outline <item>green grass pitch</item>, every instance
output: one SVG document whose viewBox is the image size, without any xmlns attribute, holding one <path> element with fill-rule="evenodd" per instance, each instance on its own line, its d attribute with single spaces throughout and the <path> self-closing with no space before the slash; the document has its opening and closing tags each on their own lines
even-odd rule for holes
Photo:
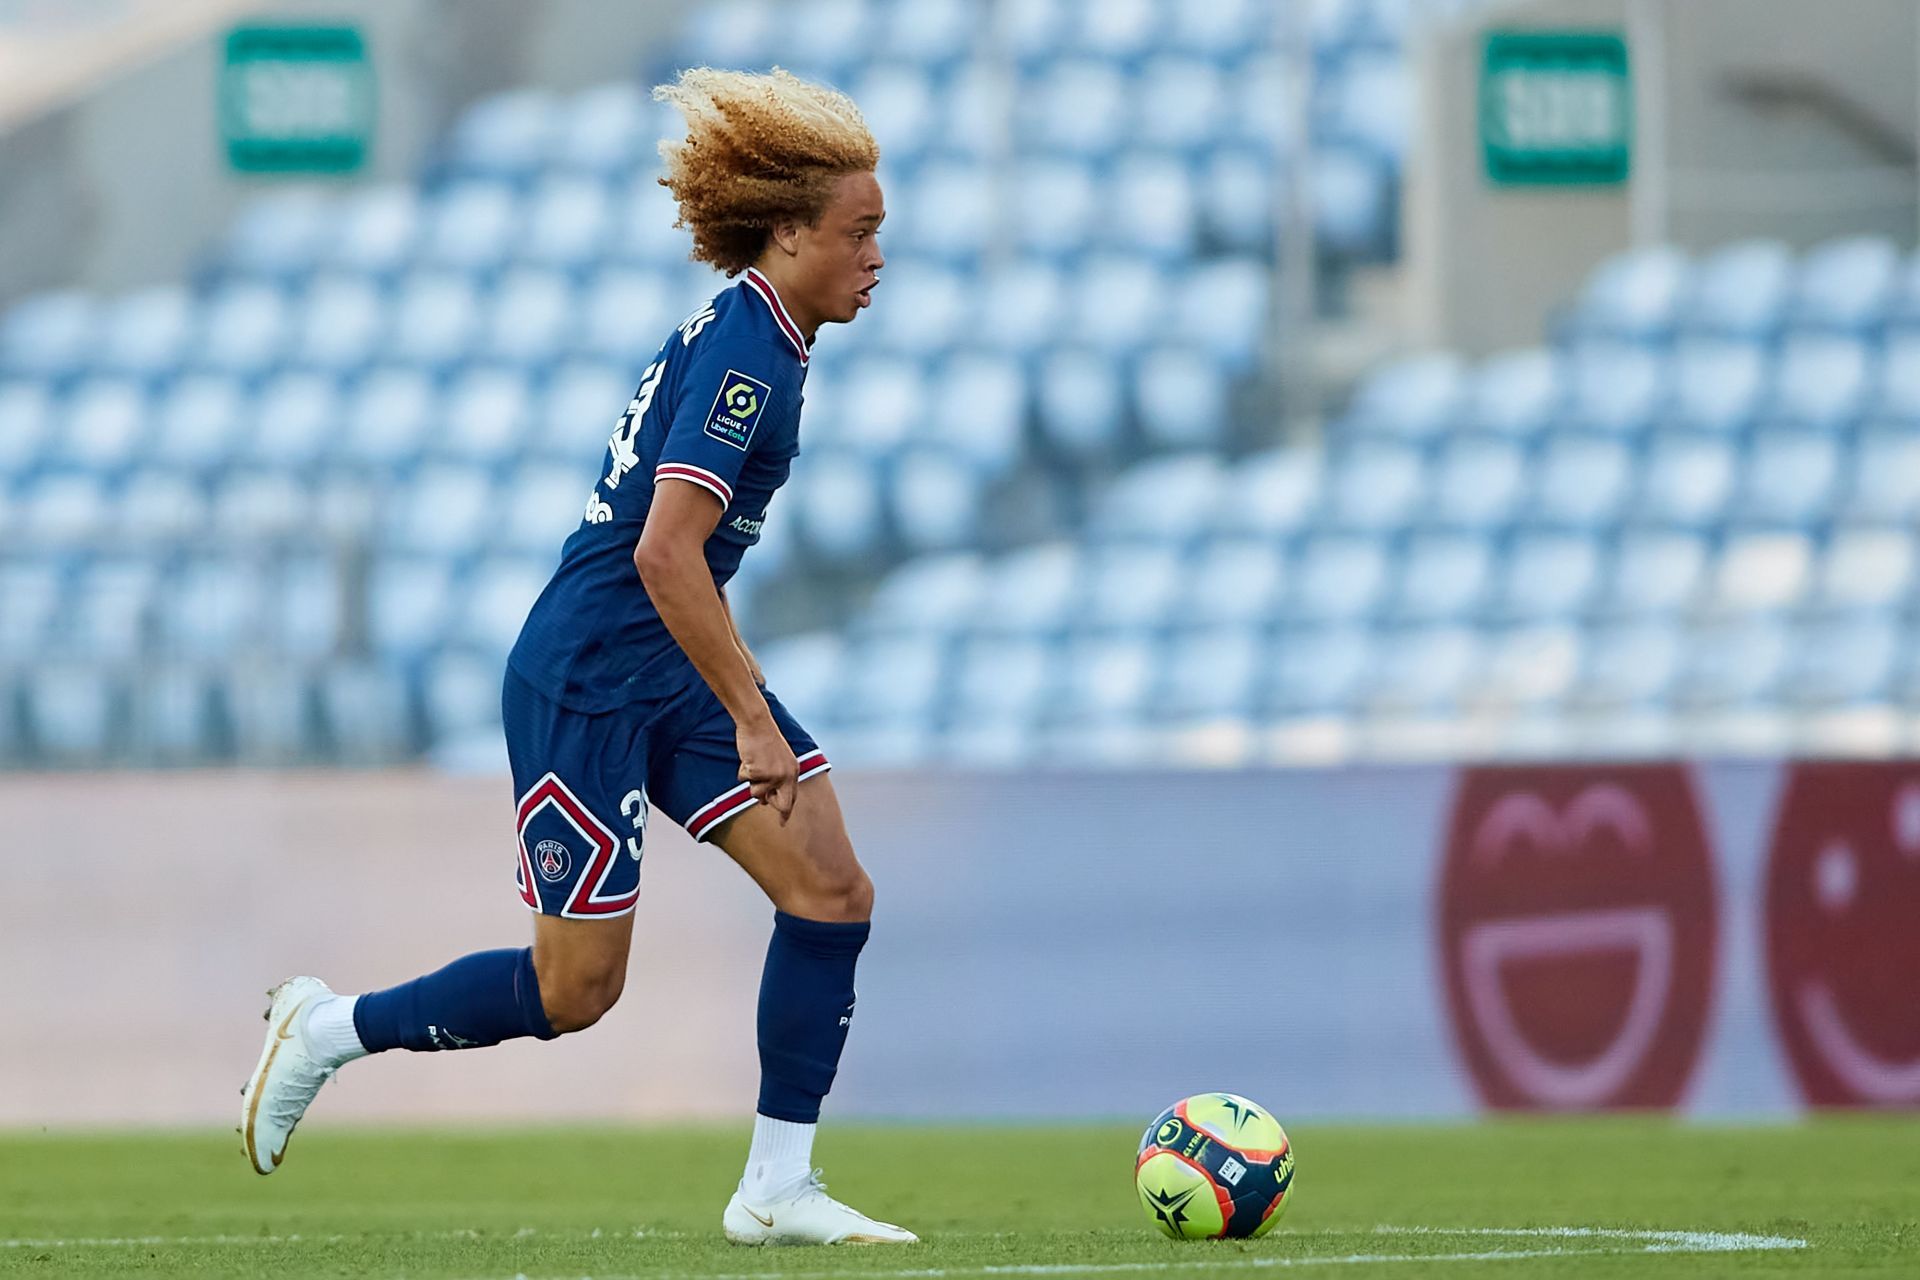
<svg viewBox="0 0 1920 1280">
<path fill-rule="evenodd" d="M 1154 1235 L 1134 1200 L 1129 1174 L 1137 1133 L 1129 1127 L 1029 1128 L 827 1127 L 815 1152 L 838 1196 L 920 1231 L 925 1243 L 905 1248 L 735 1249 L 723 1243 L 717 1222 L 745 1148 L 745 1131 L 699 1128 L 405 1133 L 308 1127 L 272 1179 L 252 1174 L 231 1135 L 0 1135 L 0 1275 L 49 1276 L 742 1277 L 1180 1276 L 1321 1273 L 1342 1278 L 1498 1275 L 1503 1278 L 1920 1275 L 1920 1120 L 1864 1117 L 1781 1127 L 1713 1128 L 1638 1118 L 1379 1128 L 1301 1124 L 1291 1132 L 1299 1163 L 1298 1199 L 1272 1236 L 1254 1243 L 1176 1243 Z"/>
</svg>

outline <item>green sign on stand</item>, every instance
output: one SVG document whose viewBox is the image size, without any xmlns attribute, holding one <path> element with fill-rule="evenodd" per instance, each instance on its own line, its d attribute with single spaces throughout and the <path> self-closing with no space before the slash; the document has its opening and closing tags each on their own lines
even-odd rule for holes
<svg viewBox="0 0 1920 1280">
<path fill-rule="evenodd" d="M 1487 177 L 1499 185 L 1611 185 L 1626 182 L 1630 168 L 1633 126 L 1628 51 L 1624 37 L 1612 32 L 1506 31 L 1487 34 L 1479 94 L 1480 137 Z"/>
<path fill-rule="evenodd" d="M 360 168 L 368 155 L 374 122 L 374 79 L 360 32 L 351 26 L 243 26 L 229 32 L 218 94 L 219 117 L 230 163 L 237 171 L 261 173 L 347 173 Z"/>
</svg>

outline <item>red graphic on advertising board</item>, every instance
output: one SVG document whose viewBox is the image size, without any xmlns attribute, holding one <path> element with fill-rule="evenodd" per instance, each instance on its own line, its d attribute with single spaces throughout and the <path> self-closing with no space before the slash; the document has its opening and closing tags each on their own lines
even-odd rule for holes
<svg viewBox="0 0 1920 1280">
<path fill-rule="evenodd" d="M 1456 794 L 1439 888 L 1439 933 L 1446 998 L 1456 1042 L 1484 1103 L 1498 1109 L 1671 1108 L 1680 1101 L 1699 1057 L 1707 1020 L 1716 954 L 1717 900 L 1707 841 L 1690 777 L 1683 765 L 1486 768 L 1464 770 Z"/>
<path fill-rule="evenodd" d="M 1883 763 L 1793 765 L 1775 824 L 1765 895 L 1769 987 L 1773 1017 L 1803 1098 L 1816 1106 L 1920 1106 L 1920 764 Z"/>
</svg>

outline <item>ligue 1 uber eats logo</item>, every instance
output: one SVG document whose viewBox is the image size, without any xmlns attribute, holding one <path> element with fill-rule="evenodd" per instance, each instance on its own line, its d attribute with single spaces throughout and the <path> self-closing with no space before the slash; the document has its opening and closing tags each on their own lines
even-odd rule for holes
<svg viewBox="0 0 1920 1280">
<path fill-rule="evenodd" d="M 1458 1045 L 1482 1100 L 1496 1108 L 1574 1109 L 1672 1106 L 1680 1100 L 1698 1058 L 1707 1020 L 1716 944 L 1716 898 L 1705 835 L 1688 774 L 1679 764 L 1609 768 L 1490 768 L 1465 771 L 1456 797 L 1439 894 L 1445 994 Z"/>
<path fill-rule="evenodd" d="M 721 382 L 704 428 L 705 434 L 743 451 L 747 449 L 762 409 L 772 395 L 768 384 L 729 369 Z"/>
</svg>

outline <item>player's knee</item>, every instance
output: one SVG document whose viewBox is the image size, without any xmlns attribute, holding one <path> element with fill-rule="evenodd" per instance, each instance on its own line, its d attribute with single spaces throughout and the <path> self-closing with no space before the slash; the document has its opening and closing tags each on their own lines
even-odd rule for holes
<svg viewBox="0 0 1920 1280">
<path fill-rule="evenodd" d="M 624 986 L 624 967 L 576 969 L 557 975 L 550 981 L 543 980 L 541 986 L 542 1004 L 550 1026 L 556 1033 L 565 1034 L 580 1031 L 592 1026 L 617 1003 Z"/>
<path fill-rule="evenodd" d="M 871 918 L 874 898 L 873 884 L 863 868 L 855 863 L 843 870 L 816 872 L 801 885 L 791 904 L 784 907 L 789 913 L 808 919 L 832 922 L 861 922 Z"/>
</svg>

